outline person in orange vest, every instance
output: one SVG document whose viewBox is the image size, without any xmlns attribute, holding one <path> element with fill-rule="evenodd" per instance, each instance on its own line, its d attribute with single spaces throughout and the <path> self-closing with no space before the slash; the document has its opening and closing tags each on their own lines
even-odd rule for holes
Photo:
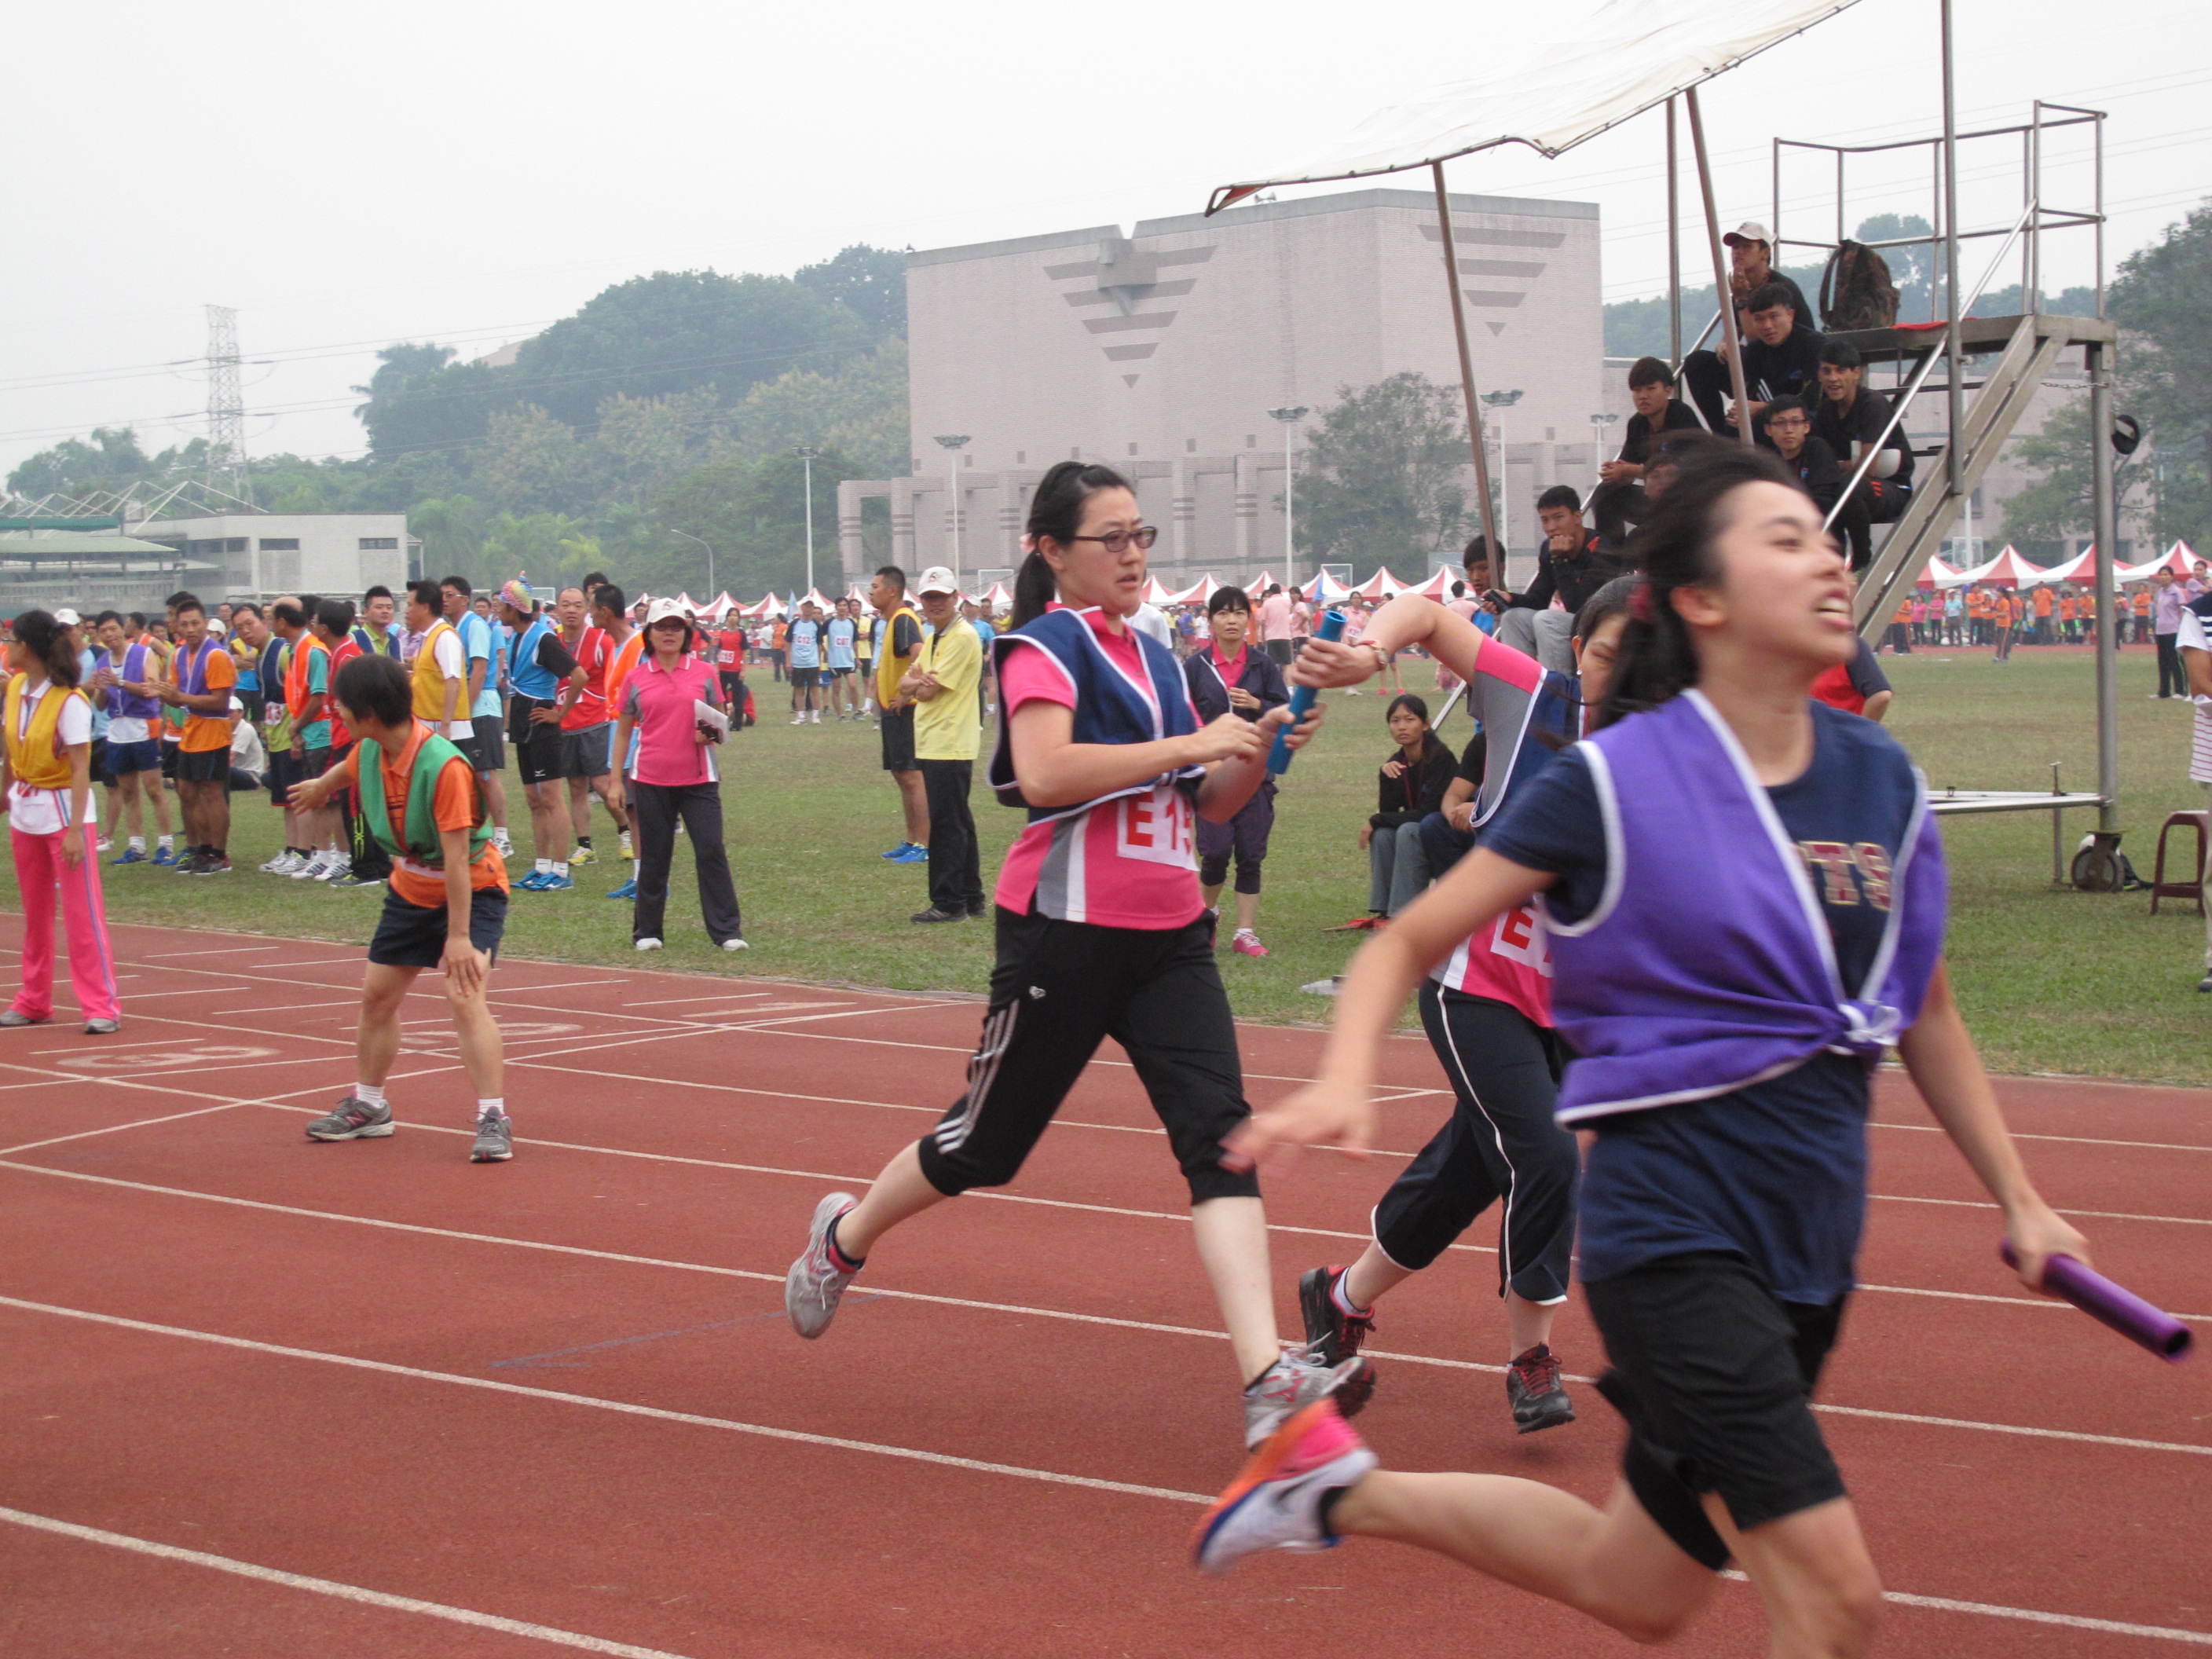
<svg viewBox="0 0 2212 1659">
<path fill-rule="evenodd" d="M 2033 601 L 2035 621 L 2033 639 L 2035 643 L 2045 645 L 2054 642 L 2052 623 L 2053 611 L 2053 599 L 2049 584 L 2039 584 L 2035 589 Z"/>
<path fill-rule="evenodd" d="M 96 823 L 90 775 L 92 704 L 80 686 L 81 659 L 65 629 L 47 611 L 33 609 L 16 617 L 8 652 L 9 675 L 4 695 L 4 758 L 0 758 L 0 808 L 9 814 L 13 858 L 23 906 L 21 986 L 0 1019 L 0 1028 L 46 1024 L 52 1018 L 54 905 L 58 890 L 69 942 L 70 976 L 88 1035 L 111 1035 L 119 1028 L 119 1000 L 112 953 L 107 936 L 97 858 L 88 843 L 88 828 Z"/>
</svg>

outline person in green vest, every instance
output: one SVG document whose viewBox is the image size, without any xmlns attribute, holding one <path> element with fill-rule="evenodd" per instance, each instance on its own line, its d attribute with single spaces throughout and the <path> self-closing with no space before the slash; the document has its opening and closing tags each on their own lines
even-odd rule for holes
<svg viewBox="0 0 2212 1659">
<path fill-rule="evenodd" d="M 454 744 L 414 715 L 410 677 L 394 658 L 363 655 L 339 669 L 331 693 L 357 741 L 344 762 L 290 788 L 291 806 L 301 813 L 320 807 L 339 789 L 356 789 L 362 819 L 392 860 L 384 908 L 368 951 L 357 1041 L 356 1084 L 330 1113 L 306 1126 L 309 1139 L 332 1141 L 390 1136 L 395 1123 L 384 1087 L 401 1043 L 401 1012 L 405 998 L 423 969 L 441 969 L 464 1068 L 477 1091 L 478 1111 L 471 1160 L 501 1163 L 512 1158 L 512 1130 L 503 1102 L 503 1043 L 488 1005 L 489 980 L 503 931 L 509 896 L 504 863 L 493 841 L 481 789 L 469 760 Z"/>
</svg>

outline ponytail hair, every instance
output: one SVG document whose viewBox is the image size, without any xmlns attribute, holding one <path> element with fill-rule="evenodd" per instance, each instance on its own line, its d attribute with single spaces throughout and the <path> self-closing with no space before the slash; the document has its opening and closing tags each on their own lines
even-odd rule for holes
<svg viewBox="0 0 2212 1659">
<path fill-rule="evenodd" d="M 1769 483 L 1799 487 L 1778 459 L 1764 450 L 1708 442 L 1680 457 L 1679 474 L 1650 510 L 1627 550 L 1628 561 L 1645 572 L 1643 585 L 1630 596 L 1629 614 L 1606 694 L 1597 707 L 1593 725 L 1601 728 L 1628 715 L 1656 708 L 1697 684 L 1700 666 L 1690 631 L 1672 602 L 1676 589 L 1712 585 L 1721 575 L 1715 547 L 1729 496 L 1746 484 Z"/>
<path fill-rule="evenodd" d="M 14 637 L 45 667 L 48 679 L 63 689 L 75 689 L 81 680 L 81 662 L 63 627 L 52 614 L 35 608 L 20 614 L 14 622 Z"/>
<path fill-rule="evenodd" d="M 1015 578 L 1010 631 L 1020 629 L 1042 614 L 1057 597 L 1057 578 L 1040 549 L 1046 538 L 1065 547 L 1079 534 L 1085 504 L 1092 495 L 1107 489 L 1134 489 L 1127 478 L 1109 466 L 1072 460 L 1055 464 L 1040 480 L 1030 503 L 1024 539 L 1025 555 Z"/>
</svg>

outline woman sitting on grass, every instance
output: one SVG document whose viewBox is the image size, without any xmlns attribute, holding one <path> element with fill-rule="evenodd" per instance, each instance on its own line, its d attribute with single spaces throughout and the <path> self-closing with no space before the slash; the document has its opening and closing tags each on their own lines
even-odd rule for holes
<svg viewBox="0 0 2212 1659">
<path fill-rule="evenodd" d="M 1378 808 L 1359 831 L 1359 846 L 1370 854 L 1370 915 L 1351 925 L 1370 929 L 1403 908 L 1429 884 L 1430 873 L 1420 836 L 1422 820 L 1441 809 L 1443 798 L 1455 774 L 1458 760 L 1431 731 L 1426 702 L 1417 695 L 1404 692 L 1392 700 L 1386 712 L 1386 723 L 1399 748 L 1378 771 Z"/>
</svg>

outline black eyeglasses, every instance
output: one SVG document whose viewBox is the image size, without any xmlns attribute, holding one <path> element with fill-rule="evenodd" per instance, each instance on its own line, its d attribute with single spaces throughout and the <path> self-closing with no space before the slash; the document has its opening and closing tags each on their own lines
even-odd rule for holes
<svg viewBox="0 0 2212 1659">
<path fill-rule="evenodd" d="M 1092 541 L 1099 543 L 1109 553 L 1117 555 L 1127 550 L 1133 541 L 1139 549 L 1149 550 L 1156 544 L 1159 532 L 1157 527 L 1146 526 L 1132 532 L 1116 531 L 1104 536 L 1077 536 L 1068 538 L 1073 541 Z"/>
</svg>

